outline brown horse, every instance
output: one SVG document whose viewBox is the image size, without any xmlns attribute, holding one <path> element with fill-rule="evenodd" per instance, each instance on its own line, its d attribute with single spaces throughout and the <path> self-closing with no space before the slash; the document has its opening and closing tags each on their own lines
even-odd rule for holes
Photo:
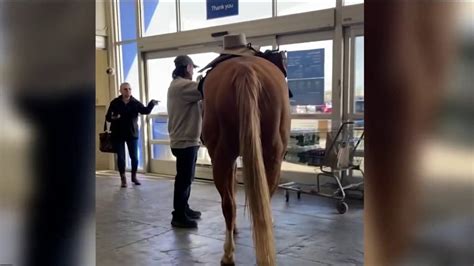
<svg viewBox="0 0 474 266">
<path fill-rule="evenodd" d="M 203 139 L 212 160 L 214 181 L 222 200 L 222 209 L 226 224 L 226 238 L 224 246 L 224 255 L 220 263 L 234 265 L 234 244 L 233 233 L 235 229 L 236 207 L 235 193 L 234 189 L 237 157 L 242 155 L 243 161 L 243 172 L 246 196 L 246 204 L 250 209 L 251 220 L 253 227 L 253 237 L 258 265 L 276 265 L 270 198 L 278 186 L 280 175 L 280 169 L 288 141 L 290 128 L 290 115 L 288 89 L 284 76 L 280 70 L 270 62 L 262 58 L 245 56 L 230 59 L 219 64 L 208 74 L 204 83 L 204 100 Z"/>
</svg>

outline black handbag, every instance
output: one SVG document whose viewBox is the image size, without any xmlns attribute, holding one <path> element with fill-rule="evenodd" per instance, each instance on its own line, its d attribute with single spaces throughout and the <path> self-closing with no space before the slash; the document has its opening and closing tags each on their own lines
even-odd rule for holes
<svg viewBox="0 0 474 266">
<path fill-rule="evenodd" d="M 110 153 L 115 153 L 114 145 L 113 144 L 111 132 L 107 131 L 107 125 L 105 121 L 104 123 L 104 131 L 103 133 L 99 133 L 99 137 L 100 143 L 99 149 L 101 152 Z"/>
</svg>

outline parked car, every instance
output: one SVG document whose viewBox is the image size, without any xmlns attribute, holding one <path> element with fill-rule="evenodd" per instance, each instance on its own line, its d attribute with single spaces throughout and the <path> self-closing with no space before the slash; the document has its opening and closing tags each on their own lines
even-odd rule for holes
<svg viewBox="0 0 474 266">
<path fill-rule="evenodd" d="M 332 111 L 332 103 L 326 103 L 323 109 L 323 112 L 326 113 L 331 113 Z"/>
</svg>

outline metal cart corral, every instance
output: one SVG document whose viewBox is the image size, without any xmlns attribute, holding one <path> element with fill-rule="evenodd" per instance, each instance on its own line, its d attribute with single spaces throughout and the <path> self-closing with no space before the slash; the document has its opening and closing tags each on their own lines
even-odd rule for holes
<svg viewBox="0 0 474 266">
<path fill-rule="evenodd" d="M 345 190 L 352 189 L 362 186 L 364 181 L 353 183 L 343 186 L 342 182 L 344 175 L 351 171 L 356 170 L 361 172 L 363 181 L 364 173 L 360 166 L 360 161 L 356 162 L 355 158 L 361 158 L 363 152 L 358 150 L 359 145 L 363 139 L 364 135 L 364 130 L 360 128 L 356 128 L 353 121 L 349 121 L 341 124 L 338 130 L 327 132 L 325 149 L 315 148 L 314 143 L 310 143 L 309 150 L 304 144 L 300 146 L 301 140 L 297 143 L 293 142 L 288 148 L 285 158 L 287 162 L 298 163 L 313 166 L 319 166 L 319 171 L 316 175 L 316 185 L 312 184 L 304 184 L 293 182 L 285 183 L 278 186 L 285 190 L 286 201 L 289 202 L 289 191 L 295 191 L 299 200 L 301 193 L 308 194 L 318 195 L 324 197 L 333 198 L 338 200 L 337 207 L 338 212 L 342 214 L 348 210 L 348 204 L 345 202 L 346 194 Z M 330 177 L 336 181 L 337 187 L 332 193 L 321 192 L 320 177 L 325 176 Z M 360 136 L 356 136 L 360 131 Z"/>
</svg>

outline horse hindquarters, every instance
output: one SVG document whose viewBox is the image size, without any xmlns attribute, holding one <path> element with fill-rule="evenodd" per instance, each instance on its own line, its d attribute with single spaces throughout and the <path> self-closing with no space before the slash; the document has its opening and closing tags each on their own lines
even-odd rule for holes
<svg viewBox="0 0 474 266">
<path fill-rule="evenodd" d="M 240 64 L 236 76 L 240 78 L 234 80 L 234 84 L 236 88 L 239 117 L 240 119 L 239 133 L 240 153 L 243 158 L 243 172 L 246 195 L 248 198 L 245 203 L 249 205 L 251 218 L 253 226 L 253 235 L 258 265 L 276 265 L 273 232 L 269 189 L 267 183 L 262 151 L 260 120 L 260 115 L 258 103 L 259 94 L 262 88 L 255 71 L 246 64 Z"/>
</svg>

